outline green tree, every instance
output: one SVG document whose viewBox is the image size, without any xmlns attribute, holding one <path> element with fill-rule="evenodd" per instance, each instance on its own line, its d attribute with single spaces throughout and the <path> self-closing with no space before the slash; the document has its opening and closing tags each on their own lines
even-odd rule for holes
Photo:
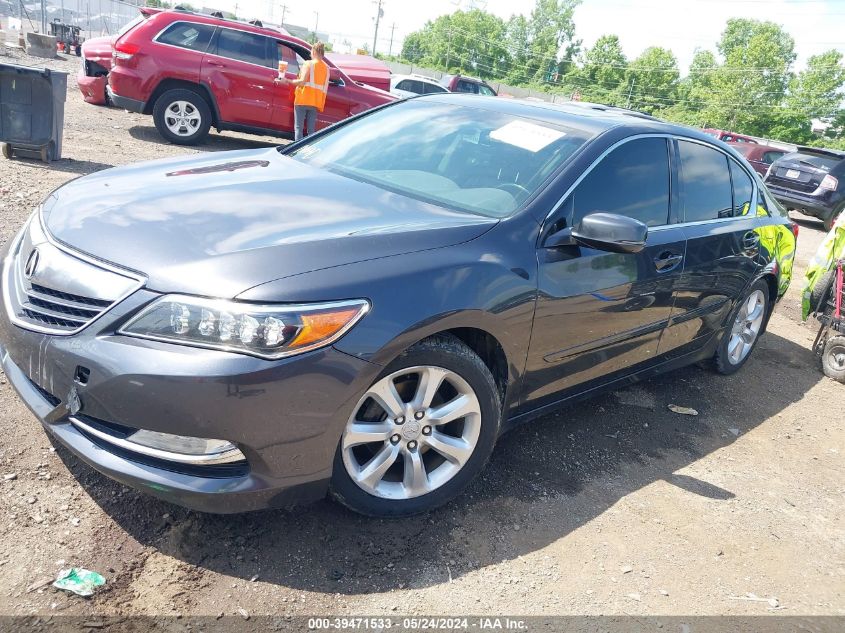
<svg viewBox="0 0 845 633">
<path fill-rule="evenodd" d="M 755 135 L 767 136 L 775 126 L 774 115 L 783 105 L 784 98 L 792 77 L 791 67 L 796 57 L 793 38 L 777 24 L 747 19 L 730 19 L 717 47 L 725 62 L 712 74 L 709 101 L 706 107 L 705 118 L 714 126 Z"/>
<path fill-rule="evenodd" d="M 615 35 L 604 35 L 597 40 L 593 46 L 585 53 L 582 74 L 584 78 L 591 86 L 600 88 L 609 91 L 616 89 L 624 83 L 628 61 L 622 49 L 619 37 Z"/>
<path fill-rule="evenodd" d="M 836 116 L 845 97 L 842 90 L 845 83 L 845 66 L 843 66 L 843 54 L 836 50 L 830 50 L 821 54 L 810 57 L 805 68 L 791 81 L 787 103 L 789 109 L 809 119 L 817 118 L 828 120 Z"/>
<path fill-rule="evenodd" d="M 621 88 L 620 97 L 625 98 L 621 104 L 648 113 L 655 113 L 672 105 L 676 101 L 680 74 L 676 58 L 670 50 L 657 47 L 649 47 L 641 55 L 630 63 L 626 72 L 625 83 Z"/>
<path fill-rule="evenodd" d="M 404 43 L 402 56 L 411 62 L 452 71 L 467 72 L 487 78 L 503 76 L 511 64 L 505 42 L 505 23 L 501 18 L 481 10 L 474 9 L 469 11 L 457 11 L 428 22 L 420 31 L 409 34 Z"/>
<path fill-rule="evenodd" d="M 528 22 L 528 48 L 530 55 L 524 75 L 525 80 L 544 84 L 554 73 L 566 74 L 573 59 L 580 48 L 580 41 L 575 39 L 575 26 L 573 18 L 574 10 L 581 0 L 537 0 Z"/>
</svg>

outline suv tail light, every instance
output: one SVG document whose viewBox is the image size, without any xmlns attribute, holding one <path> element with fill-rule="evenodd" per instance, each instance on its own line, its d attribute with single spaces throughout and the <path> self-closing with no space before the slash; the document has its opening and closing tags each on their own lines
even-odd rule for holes
<svg viewBox="0 0 845 633">
<path fill-rule="evenodd" d="M 129 42 L 121 42 L 119 41 L 115 43 L 113 56 L 117 59 L 126 60 L 130 60 L 140 49 L 140 45 Z"/>
<path fill-rule="evenodd" d="M 838 179 L 828 174 L 822 180 L 819 186 L 819 190 L 835 191 L 838 186 Z"/>
</svg>

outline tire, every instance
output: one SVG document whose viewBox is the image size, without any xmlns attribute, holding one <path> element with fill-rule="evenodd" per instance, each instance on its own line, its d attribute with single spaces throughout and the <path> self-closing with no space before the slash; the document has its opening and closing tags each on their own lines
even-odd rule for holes
<svg viewBox="0 0 845 633">
<path fill-rule="evenodd" d="M 755 282 L 734 309 L 728 322 L 728 327 L 724 333 L 717 349 L 714 359 L 715 369 L 723 375 L 729 375 L 738 371 L 746 363 L 757 343 L 768 318 L 770 307 L 768 283 L 762 279 Z M 753 296 L 755 309 L 749 314 L 749 307 Z M 742 345 L 741 349 L 735 346 Z"/>
<path fill-rule="evenodd" d="M 839 335 L 832 337 L 826 341 L 821 358 L 823 371 L 825 375 L 841 383 L 845 383 L 845 336 Z"/>
<path fill-rule="evenodd" d="M 160 134 L 169 142 L 180 145 L 194 145 L 203 141 L 209 132 L 212 116 L 210 108 L 203 96 L 194 91 L 186 89 L 173 89 L 165 92 L 156 100 L 153 110 L 154 123 Z"/>
<path fill-rule="evenodd" d="M 830 290 L 835 279 L 836 269 L 825 272 L 818 280 L 812 290 L 810 298 L 810 306 L 811 312 L 816 312 L 823 311 L 825 304 L 830 293 Z"/>
<path fill-rule="evenodd" d="M 2 152 L 4 157 L 9 160 L 13 159 L 13 148 L 9 143 L 4 143 L 2 148 Z"/>
<path fill-rule="evenodd" d="M 827 232 L 831 231 L 836 221 L 843 210 L 839 209 L 834 211 L 831 216 L 823 221 L 824 230 Z"/>
<path fill-rule="evenodd" d="M 482 470 L 489 459 L 498 436 L 501 420 L 501 405 L 498 389 L 491 373 L 480 357 L 454 336 L 440 335 L 420 341 L 387 366 L 352 411 L 336 451 L 329 494 L 344 505 L 361 514 L 380 517 L 402 517 L 426 512 L 445 504 L 460 494 Z M 449 404 L 461 402 L 465 414 L 448 423 L 439 423 L 431 416 L 439 411 L 445 412 Z M 380 404 L 370 393 L 394 394 L 393 414 L 387 412 L 391 407 Z M 366 473 L 380 470 L 372 464 L 387 464 L 393 464 L 368 481 Z M 382 392 L 381 387 L 390 383 L 395 389 Z M 428 384 L 441 385 L 432 391 L 422 386 Z M 378 430 L 377 434 L 370 436 L 369 429 Z M 430 391 L 432 398 L 421 396 Z M 363 436 L 359 429 L 365 429 L 368 434 Z M 404 416 L 394 415 L 404 410 Z"/>
</svg>

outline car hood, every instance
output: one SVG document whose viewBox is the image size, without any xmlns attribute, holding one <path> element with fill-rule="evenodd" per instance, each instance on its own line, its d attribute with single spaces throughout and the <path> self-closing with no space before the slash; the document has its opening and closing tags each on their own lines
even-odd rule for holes
<svg viewBox="0 0 845 633">
<path fill-rule="evenodd" d="M 42 215 L 46 227 L 54 238 L 72 248 L 96 258 L 145 274 L 151 290 L 231 298 L 254 286 L 285 277 L 366 260 L 449 246 L 476 238 L 497 223 L 496 219 L 445 209 L 304 164 L 271 148 L 187 156 L 105 170 L 73 181 L 57 190 L 43 203 Z"/>
</svg>

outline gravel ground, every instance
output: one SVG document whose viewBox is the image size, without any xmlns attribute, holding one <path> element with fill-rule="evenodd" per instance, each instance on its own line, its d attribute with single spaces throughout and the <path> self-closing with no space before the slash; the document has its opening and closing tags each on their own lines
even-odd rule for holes
<svg viewBox="0 0 845 633">
<path fill-rule="evenodd" d="M 52 443 L 0 374 L 0 611 L 2 615 L 244 614 L 414 614 L 845 615 L 845 417 L 845 388 L 821 375 L 809 349 L 815 330 L 799 321 L 800 276 L 823 234 L 818 222 L 801 220 L 796 279 L 749 364 L 735 377 L 725 378 L 695 366 L 560 410 L 503 437 L 483 477 L 462 498 L 432 515 L 397 521 L 365 520 L 328 501 L 289 512 L 276 511 L 237 516 L 207 516 L 166 504 L 104 478 Z M 165 144 L 147 117 L 83 103 L 75 85 L 77 58 L 48 62 L 69 72 L 64 158 L 53 164 L 0 160 L 0 244 L 5 243 L 47 192 L 72 178 L 120 164 L 198 151 Z M 60 568 L 76 565 L 101 572 L 109 582 L 94 597 L 86 600 L 47 586 Z M 272 139 L 214 134 L 200 152 L 271 145 Z M 698 418 L 670 413 L 668 404 L 694 407 Z M 749 593 L 778 602 L 737 600 Z"/>
</svg>

